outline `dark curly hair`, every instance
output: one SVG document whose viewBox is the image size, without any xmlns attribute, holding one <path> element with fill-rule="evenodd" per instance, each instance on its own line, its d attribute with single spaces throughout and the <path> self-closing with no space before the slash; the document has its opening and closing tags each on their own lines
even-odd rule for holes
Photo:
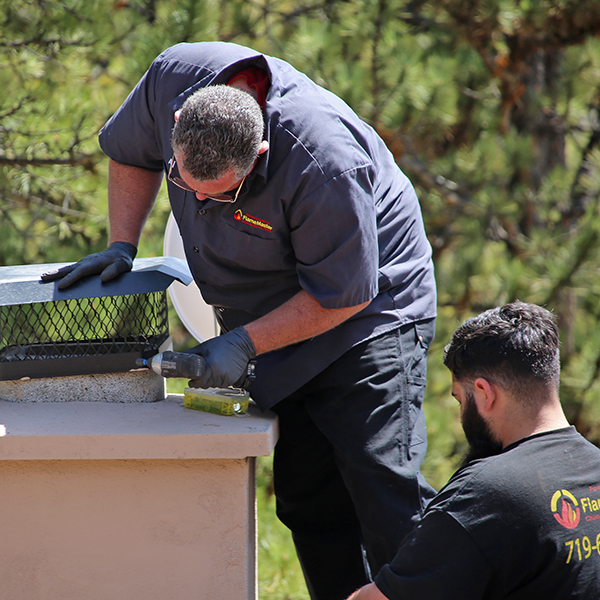
<svg viewBox="0 0 600 600">
<path fill-rule="evenodd" d="M 478 377 L 483 377 L 502 386 L 525 402 L 535 397 L 541 386 L 558 388 L 560 375 L 559 332 L 554 314 L 539 306 L 518 301 L 488 310 L 468 320 L 455 331 L 449 344 L 444 349 L 444 363 L 459 382 L 472 382 Z"/>
</svg>

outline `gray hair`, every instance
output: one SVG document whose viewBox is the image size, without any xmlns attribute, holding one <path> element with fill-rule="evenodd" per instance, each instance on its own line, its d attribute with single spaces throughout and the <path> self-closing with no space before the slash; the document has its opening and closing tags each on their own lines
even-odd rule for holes
<svg viewBox="0 0 600 600">
<path fill-rule="evenodd" d="M 236 178 L 242 178 L 251 168 L 258 153 L 260 145 L 263 140 L 264 122 L 262 111 L 255 99 L 247 92 L 225 85 L 203 87 L 191 95 L 184 103 L 172 133 L 172 145 L 174 152 L 181 153 L 181 166 L 197 181 L 213 181 L 219 179 L 233 169 Z"/>
</svg>

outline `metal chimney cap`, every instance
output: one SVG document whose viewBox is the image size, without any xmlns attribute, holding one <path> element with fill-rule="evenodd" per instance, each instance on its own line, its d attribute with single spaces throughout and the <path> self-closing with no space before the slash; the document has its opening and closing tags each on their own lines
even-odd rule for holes
<svg viewBox="0 0 600 600">
<path fill-rule="evenodd" d="M 148 293 L 166 290 L 175 279 L 188 286 L 193 280 L 186 260 L 170 257 L 135 258 L 132 271 L 121 275 L 109 282 L 103 283 L 98 276 L 89 276 L 80 280 L 65 290 L 58 290 L 58 281 L 42 283 L 40 278 L 43 273 L 71 264 L 66 263 L 23 265 L 0 267 L 0 306 L 27 304 L 96 297 L 119 296 Z"/>
</svg>

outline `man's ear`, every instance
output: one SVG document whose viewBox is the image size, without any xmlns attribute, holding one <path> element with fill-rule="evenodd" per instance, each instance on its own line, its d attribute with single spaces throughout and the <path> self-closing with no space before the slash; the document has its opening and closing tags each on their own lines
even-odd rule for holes
<svg viewBox="0 0 600 600">
<path fill-rule="evenodd" d="M 496 386 L 484 378 L 480 377 L 475 379 L 473 386 L 475 401 L 480 412 L 480 414 L 489 414 L 495 407 L 498 396 Z"/>
<path fill-rule="evenodd" d="M 259 156 L 260 155 L 267 151 L 269 147 L 269 145 L 268 141 L 264 140 L 263 140 L 260 145 L 258 152 Z"/>
<path fill-rule="evenodd" d="M 177 122 L 179 118 L 181 111 L 182 110 L 177 110 L 174 114 L 174 118 L 175 122 Z"/>
</svg>

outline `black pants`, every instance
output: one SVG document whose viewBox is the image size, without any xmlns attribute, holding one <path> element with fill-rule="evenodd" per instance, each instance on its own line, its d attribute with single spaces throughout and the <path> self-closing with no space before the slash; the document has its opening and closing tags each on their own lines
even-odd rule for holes
<svg viewBox="0 0 600 600">
<path fill-rule="evenodd" d="M 369 582 L 382 566 L 392 560 L 402 539 L 420 516 L 426 502 L 435 494 L 420 473 L 420 465 L 427 447 L 425 421 L 422 409 L 426 371 L 426 352 L 434 332 L 434 320 L 404 326 L 353 348 L 310 382 L 272 409 L 279 415 L 280 436 L 274 454 L 274 478 L 278 517 L 290 528 L 311 597 L 315 600 L 342 600 L 359 587 Z"/>
</svg>

